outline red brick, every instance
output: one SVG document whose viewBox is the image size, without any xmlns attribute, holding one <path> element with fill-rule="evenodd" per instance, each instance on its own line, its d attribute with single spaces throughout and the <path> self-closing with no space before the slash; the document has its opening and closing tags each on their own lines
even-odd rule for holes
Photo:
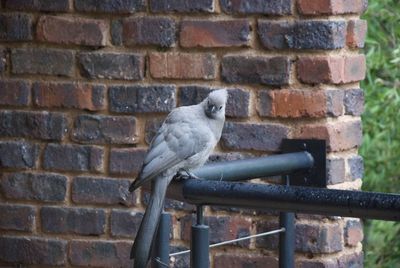
<svg viewBox="0 0 400 268">
<path fill-rule="evenodd" d="M 306 15 L 333 15 L 353 13 L 358 13 L 358 14 L 362 13 L 366 10 L 368 1 L 366 0 L 316 0 L 297 0 L 297 6 L 299 13 Z"/>
<path fill-rule="evenodd" d="M 365 78 L 366 67 L 365 56 L 363 55 L 354 55 L 350 56 L 334 56 L 300 57 L 297 62 L 297 69 L 298 77 L 302 82 L 310 84 L 328 83 L 339 84 L 354 82 L 362 80 Z"/>
<path fill-rule="evenodd" d="M 33 206 L 13 205 L 9 205 L 3 204 L 5 205 L 0 205 L 0 229 L 5 230 L 28 231 L 33 231 L 34 229 L 35 217 L 36 211 Z"/>
<path fill-rule="evenodd" d="M 30 93 L 30 86 L 28 82 L 21 80 L 0 80 L 0 105 L 20 106 L 24 106 L 28 105 L 29 101 Z"/>
<path fill-rule="evenodd" d="M 147 150 L 140 148 L 112 148 L 110 154 L 110 158 L 109 163 L 110 173 L 116 174 L 129 175 L 136 175 L 139 173 L 142 166 L 145 155 Z"/>
<path fill-rule="evenodd" d="M 217 61 L 215 55 L 208 53 L 178 53 L 171 52 L 167 53 L 150 53 L 150 73 L 153 78 L 161 78 L 184 79 L 197 79 L 210 80 L 215 78 L 217 69 L 216 65 Z"/>
<path fill-rule="evenodd" d="M 112 267 L 129 268 L 133 267 L 133 262 L 130 258 L 130 251 L 132 244 L 127 242 L 117 242 L 105 241 L 75 240 L 70 243 L 68 255 L 69 255 L 69 260 L 72 265 L 83 266 L 108 267 Z"/>
<path fill-rule="evenodd" d="M 94 111 L 104 110 L 106 106 L 105 96 L 106 92 L 106 89 L 104 85 L 97 85 L 74 83 L 43 82 L 35 82 L 33 85 L 33 104 L 39 107 L 52 108 L 73 108 Z"/>
<path fill-rule="evenodd" d="M 296 137 L 301 138 L 308 138 L 323 139 L 327 140 L 328 150 L 333 151 L 341 151 L 351 149 L 360 146 L 362 141 L 362 130 L 361 121 L 357 120 L 352 121 L 336 122 L 326 123 L 324 124 L 308 125 L 300 127 L 295 135 Z"/>
<path fill-rule="evenodd" d="M 41 41 L 59 44 L 69 44 L 89 46 L 105 46 L 107 41 L 108 25 L 102 20 L 73 17 L 47 16 L 41 16 L 37 25 L 37 38 Z"/>
<path fill-rule="evenodd" d="M 247 46 L 250 36 L 250 25 L 248 20 L 239 19 L 241 20 L 226 20 L 222 21 L 200 20 L 186 20 L 181 23 L 180 34 L 180 44 L 184 47 L 224 47 Z"/>
<path fill-rule="evenodd" d="M 219 267 L 240 268 L 246 267 L 259 268 L 266 268 L 264 267 L 272 268 L 279 267 L 278 262 L 278 257 L 274 256 L 263 255 L 237 254 L 221 253 L 223 254 L 216 254 L 214 258 L 214 267 L 219 268 Z"/>
<path fill-rule="evenodd" d="M 349 47 L 354 48 L 362 48 L 364 47 L 365 39 L 367 31 L 367 21 L 365 20 L 349 20 L 347 26 L 347 31 L 346 42 Z"/>
<path fill-rule="evenodd" d="M 359 219 L 348 219 L 345 226 L 344 233 L 344 238 L 346 245 L 354 247 L 358 245 L 362 241 L 364 237 L 363 232 L 363 227 Z"/>
</svg>

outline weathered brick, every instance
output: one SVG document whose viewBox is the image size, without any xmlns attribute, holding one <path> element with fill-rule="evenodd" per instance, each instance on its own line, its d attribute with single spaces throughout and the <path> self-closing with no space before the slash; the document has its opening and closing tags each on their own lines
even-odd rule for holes
<svg viewBox="0 0 400 268">
<path fill-rule="evenodd" d="M 247 46 L 250 38 L 250 24 L 248 20 L 242 19 L 238 19 L 234 20 L 220 20 L 216 21 L 206 20 L 185 20 L 181 22 L 180 33 L 180 45 L 184 47 L 224 47 L 243 46 Z"/>
<path fill-rule="evenodd" d="M 29 41 L 33 39 L 33 34 L 32 29 L 33 19 L 31 15 L 24 14 L 20 13 L 10 13 L 8 14 L 0 14 L 0 41 Z"/>
<path fill-rule="evenodd" d="M 171 47 L 175 45 L 176 39 L 176 24 L 174 20 L 170 18 L 164 17 L 140 17 L 138 18 L 129 18 L 122 20 L 122 40 L 123 44 L 128 45 L 155 45 L 161 47 Z"/>
<path fill-rule="evenodd" d="M 88 12 L 111 13 L 116 14 L 133 13 L 144 10 L 146 6 L 146 1 L 142 0 L 115 0 L 111 1 L 105 0 L 75 0 L 74 3 L 75 9 L 79 11 Z"/>
<path fill-rule="evenodd" d="M 44 151 L 43 163 L 43 167 L 48 170 L 73 171 L 93 171 L 98 172 L 103 170 L 104 149 L 100 147 L 96 146 L 67 145 L 55 144 L 48 144 Z"/>
<path fill-rule="evenodd" d="M 363 159 L 362 157 L 358 155 L 354 155 L 347 159 L 347 163 L 349 168 L 349 175 L 351 180 L 360 179 L 362 179 L 364 175 L 364 164 Z"/>
<path fill-rule="evenodd" d="M 128 190 L 131 180 L 123 179 L 97 178 L 99 177 L 77 177 L 73 179 L 72 188 L 72 199 L 74 203 L 83 204 L 95 204 L 116 205 L 120 205 L 131 206 L 135 204 L 136 197 L 134 193 L 130 193 Z"/>
<path fill-rule="evenodd" d="M 47 173 L 8 173 L 3 176 L 3 180 L 1 182 L 1 190 L 4 196 L 9 199 L 35 200 L 49 202 L 61 202 L 65 200 L 67 188 L 67 177 L 62 175 Z"/>
<path fill-rule="evenodd" d="M 33 102 L 35 106 L 49 108 L 70 108 L 83 109 L 93 111 L 97 111 L 104 110 L 106 106 L 106 86 L 97 84 L 93 85 L 91 84 L 69 83 L 47 82 L 35 82 L 33 85 Z"/>
<path fill-rule="evenodd" d="M 354 48 L 362 48 L 364 47 L 365 39 L 367 31 L 367 21 L 365 20 L 349 20 L 347 24 L 347 31 L 346 42 L 349 47 Z"/>
<path fill-rule="evenodd" d="M 12 71 L 13 74 L 32 74 L 55 75 L 66 76 L 70 77 L 73 76 L 74 70 L 74 52 L 67 50 L 56 49 L 40 48 L 19 48 L 17 49 L 12 49 L 11 55 Z"/>
<path fill-rule="evenodd" d="M 165 112 L 170 112 L 176 106 L 175 95 L 175 86 L 169 85 L 154 85 L 150 86 L 111 86 L 109 89 L 109 94 L 110 110 L 114 112 L 129 113 L 142 113 Z"/>
<path fill-rule="evenodd" d="M 327 142 L 327 146 L 329 151 L 339 151 L 351 149 L 360 146 L 362 141 L 362 126 L 360 120 L 351 120 L 353 121 L 336 122 L 328 123 L 324 124 L 308 125 L 300 127 L 295 135 L 296 137 L 301 138 L 306 138 L 325 139 Z"/>
<path fill-rule="evenodd" d="M 6 49 L 5 49 L 1 47 L 0 48 L 0 75 L 1 75 L 6 72 L 6 71 L 8 67 L 7 60 L 6 61 L 7 53 Z M 1 89 L 1 85 L 0 87 Z"/>
<path fill-rule="evenodd" d="M 106 218 L 104 210 L 100 209 L 72 208 L 52 207 L 43 207 L 40 212 L 41 222 L 41 227 L 44 232 L 51 233 L 71 234 L 88 235 L 100 235 L 105 233 Z"/>
<path fill-rule="evenodd" d="M 287 127 L 279 124 L 260 124 L 240 123 L 226 122 L 222 135 L 221 139 L 223 147 L 230 149 L 258 150 L 261 151 L 276 151 L 279 149 L 282 139 L 288 137 L 288 133 L 289 131 Z"/>
<path fill-rule="evenodd" d="M 249 112 L 250 92 L 240 89 L 227 89 L 228 93 L 228 101 L 226 107 L 226 115 L 229 117 L 249 117 Z M 180 88 L 179 93 L 179 102 L 181 106 L 193 105 L 201 102 L 212 90 L 217 90 L 212 88 L 200 86 L 186 86 Z"/>
<path fill-rule="evenodd" d="M 32 237 L 25 237 L 3 236 L 0 239 L 0 260 L 8 263 L 21 264 L 41 264 L 53 266 L 60 266 L 66 264 L 66 252 L 67 242 L 59 239 L 47 239 Z"/>
<path fill-rule="evenodd" d="M 58 12 L 64 12 L 69 11 L 69 0 L 5 0 L 5 6 L 7 9 L 11 9 L 23 11 L 37 11 Z"/>
<path fill-rule="evenodd" d="M 122 24 L 122 19 L 116 19 L 111 21 L 111 38 L 112 44 L 116 46 L 120 46 L 123 44 L 123 40 L 121 39 L 123 38 L 122 33 L 123 29 Z"/>
<path fill-rule="evenodd" d="M 32 168 L 36 167 L 36 163 L 38 159 L 39 155 L 39 145 L 23 141 L 0 141 L 0 167 L 5 168 L 20 168 L 25 169 Z"/>
<path fill-rule="evenodd" d="M 210 53 L 183 53 L 169 52 L 167 53 L 151 53 L 149 57 L 150 73 L 153 78 L 161 78 L 184 79 L 197 79 L 210 80 L 216 78 L 216 66 L 217 60 L 215 55 Z"/>
<path fill-rule="evenodd" d="M 69 44 L 100 47 L 101 46 L 105 46 L 107 41 L 108 24 L 103 20 L 74 17 L 44 16 L 40 16 L 37 26 L 37 38 L 41 41 L 59 44 Z"/>
<path fill-rule="evenodd" d="M 150 144 L 153 138 L 162 124 L 164 120 L 165 119 L 159 118 L 152 118 L 147 120 L 146 119 L 145 128 L 145 140 L 147 144 Z"/>
<path fill-rule="evenodd" d="M 131 116 L 112 116 L 90 115 L 79 115 L 74 122 L 74 128 L 72 134 L 72 140 L 82 143 L 90 143 L 113 144 L 133 144 L 137 142 L 136 137 L 136 119 Z"/>
<path fill-rule="evenodd" d="M 336 117 L 342 115 L 344 111 L 344 106 L 343 108 L 344 102 L 344 91 L 340 89 L 328 89 L 330 90 L 326 90 L 327 106 L 327 115 Z"/>
<path fill-rule="evenodd" d="M 364 265 L 364 256 L 362 251 L 360 252 L 355 252 L 344 254 L 340 257 L 337 260 L 336 266 L 334 266 L 340 268 L 355 267 L 363 267 Z"/>
<path fill-rule="evenodd" d="M 34 227 L 35 217 L 35 209 L 33 206 L 17 205 L 9 205 L 3 204 L 5 205 L 0 205 L 0 229 L 5 230 L 28 231 L 33 231 Z"/>
<path fill-rule="evenodd" d="M 290 71 L 290 62 L 288 58 L 280 56 L 274 57 L 252 56 L 228 56 L 223 56 L 221 67 L 222 65 L 222 78 L 225 82 L 232 83 L 238 83 L 259 84 L 279 86 L 280 85 L 286 85 L 289 83 Z"/>
<path fill-rule="evenodd" d="M 259 0 L 220 0 L 220 4 L 222 9 L 225 13 L 234 14 L 255 14 L 276 15 L 287 15 L 291 14 L 291 4 L 292 0 L 269 1 Z"/>
<path fill-rule="evenodd" d="M 350 89 L 345 91 L 344 96 L 344 100 L 345 114 L 356 116 L 360 116 L 363 113 L 364 109 L 364 93 L 362 89 L 358 88 L 356 89 Z"/>
<path fill-rule="evenodd" d="M 265 48 L 270 49 L 334 49 L 343 48 L 346 43 L 346 25 L 345 21 L 322 21 L 314 20 L 316 21 L 280 22 L 276 22 L 268 20 L 258 20 L 258 34 L 262 44 Z"/>
<path fill-rule="evenodd" d="M 136 176 L 140 172 L 147 149 L 139 148 L 112 148 L 110 152 L 109 165 L 110 173 L 116 174 L 127 175 L 131 175 Z"/>
<path fill-rule="evenodd" d="M 199 0 L 195 1 L 187 0 L 150 0 L 150 8 L 152 12 L 183 12 L 187 13 L 200 12 L 205 12 L 207 13 L 214 12 L 214 0 Z"/>
<path fill-rule="evenodd" d="M 299 268 L 337 268 L 337 261 L 332 258 L 327 259 L 329 258 L 319 259 L 314 258 L 310 259 L 297 259 L 296 262 L 296 267 Z"/>
<path fill-rule="evenodd" d="M 348 219 L 345 226 L 344 231 L 344 240 L 346 245 L 351 246 L 356 246 L 362 241 L 364 237 L 363 232 L 363 227 L 359 219 Z"/>
<path fill-rule="evenodd" d="M 343 248 L 342 238 L 343 236 L 343 230 L 338 223 L 325 223 L 322 225 L 318 224 L 302 223 L 297 223 L 295 227 L 296 231 L 296 236 L 295 240 L 296 250 L 301 252 L 322 253 L 331 253 L 341 251 Z"/>
<path fill-rule="evenodd" d="M 368 0 L 354 0 L 350 1 L 344 0 L 315 0 L 311 1 L 307 0 L 297 0 L 297 6 L 299 13 L 306 15 L 333 15 L 353 13 L 363 13 L 366 9 L 368 4 Z"/>
<path fill-rule="evenodd" d="M 21 80 L 2 80 L 0 83 L 0 105 L 20 106 L 24 106 L 28 105 L 29 101 L 30 91 L 30 86 L 28 82 Z"/>
<path fill-rule="evenodd" d="M 341 183 L 345 181 L 345 162 L 343 158 L 332 157 L 328 157 L 326 162 L 327 178 L 327 183 L 330 185 Z"/>
<path fill-rule="evenodd" d="M 85 266 L 106 267 L 118 267 L 125 268 L 133 267 L 133 262 L 130 258 L 130 252 L 132 244 L 127 242 L 121 242 L 101 241 L 97 240 L 93 241 L 76 240 L 70 242 L 69 253 L 69 260 L 72 265 Z"/>
<path fill-rule="evenodd" d="M 111 235 L 115 237 L 123 237 L 131 239 L 134 239 L 138 230 L 143 217 L 143 213 L 139 212 L 135 212 L 124 210 L 118 210 L 114 209 L 111 213 L 110 226 L 111 224 Z"/>
<path fill-rule="evenodd" d="M 366 64 L 364 55 L 355 55 L 353 56 L 316 56 L 310 57 L 308 56 L 300 57 L 297 62 L 297 69 L 298 77 L 302 82 L 311 84 L 328 83 L 339 84 L 353 82 L 362 80 L 365 78 Z"/>
<path fill-rule="evenodd" d="M 132 80 L 142 80 L 144 76 L 144 59 L 143 55 L 139 54 L 134 54 L 99 52 L 86 52 L 79 54 L 79 61 L 82 75 L 89 78 L 117 79 Z"/>
<path fill-rule="evenodd" d="M 170 258 L 170 265 L 175 268 L 181 268 L 190 267 L 190 254 L 183 254 L 175 256 L 174 256 Z M 177 246 L 171 245 L 170 248 L 170 252 L 172 253 L 179 252 L 187 250 L 189 250 L 189 248 L 184 246 Z"/>
<path fill-rule="evenodd" d="M 13 137 L 34 138 L 51 141 L 62 141 L 68 130 L 67 126 L 68 122 L 64 113 L 48 112 L 47 111 L 41 112 L 17 111 L 10 111 L 4 110 L 0 112 L 0 137 Z"/>
<path fill-rule="evenodd" d="M 275 268 L 279 267 L 278 258 L 275 256 L 262 255 L 246 254 L 237 254 L 221 253 L 214 256 L 214 267 L 219 267 L 240 268 L 244 267 L 261 268 L 267 267 L 270 268 Z"/>
</svg>

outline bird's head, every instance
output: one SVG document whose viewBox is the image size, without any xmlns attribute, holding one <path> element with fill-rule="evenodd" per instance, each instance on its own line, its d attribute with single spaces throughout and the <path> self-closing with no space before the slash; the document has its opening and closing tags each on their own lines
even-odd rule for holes
<svg viewBox="0 0 400 268">
<path fill-rule="evenodd" d="M 216 90 L 211 92 L 208 96 L 205 101 L 205 112 L 208 117 L 214 119 L 224 119 L 225 117 L 225 108 L 228 96 L 228 92 L 224 89 L 219 89 L 221 90 Z"/>
</svg>

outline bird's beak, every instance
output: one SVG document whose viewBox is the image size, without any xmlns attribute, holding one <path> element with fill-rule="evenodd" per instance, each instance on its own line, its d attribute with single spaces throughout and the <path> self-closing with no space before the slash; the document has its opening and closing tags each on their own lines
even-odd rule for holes
<svg viewBox="0 0 400 268">
<path fill-rule="evenodd" d="M 212 105 L 210 111 L 212 113 L 214 113 L 217 109 L 218 108 L 214 105 Z"/>
</svg>

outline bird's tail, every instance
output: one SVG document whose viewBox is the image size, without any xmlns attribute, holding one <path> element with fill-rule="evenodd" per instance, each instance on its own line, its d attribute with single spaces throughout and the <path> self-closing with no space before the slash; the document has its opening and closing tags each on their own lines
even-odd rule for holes
<svg viewBox="0 0 400 268">
<path fill-rule="evenodd" d="M 138 231 L 132 247 L 130 259 L 134 259 L 134 268 L 145 268 L 150 258 L 151 249 L 152 245 L 158 225 L 163 206 L 164 199 L 166 194 L 167 187 L 169 183 L 169 179 L 160 177 L 155 179 L 152 185 L 152 189 L 149 201 L 143 218 Z"/>
</svg>

